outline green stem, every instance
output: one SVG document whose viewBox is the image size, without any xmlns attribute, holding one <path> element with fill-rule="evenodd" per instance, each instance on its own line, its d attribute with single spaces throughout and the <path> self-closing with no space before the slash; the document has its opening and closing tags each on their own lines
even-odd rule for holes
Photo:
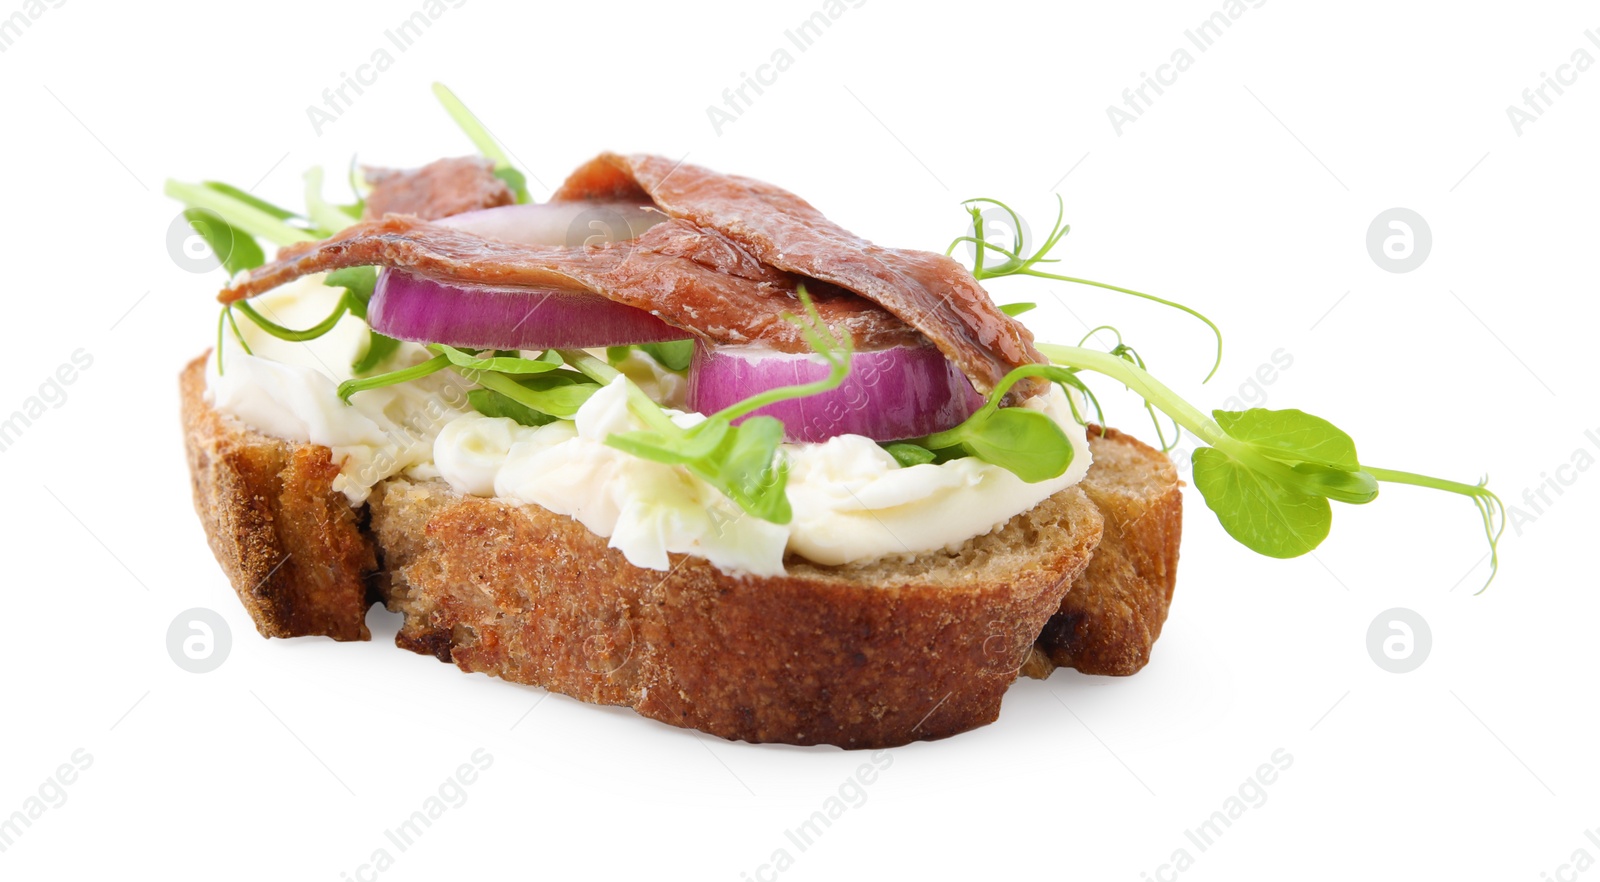
<svg viewBox="0 0 1600 882">
<path fill-rule="evenodd" d="M 507 168 L 511 166 L 509 159 L 489 132 L 477 118 L 448 87 L 436 82 L 432 87 L 433 92 L 446 111 L 474 144 L 483 156 L 493 161 L 497 168 Z"/>
<path fill-rule="evenodd" d="M 530 399 L 527 394 L 529 390 L 509 377 L 502 374 L 457 367 L 457 371 L 462 377 L 483 387 L 499 393 L 520 404 L 539 410 L 542 403 Z"/>
<path fill-rule="evenodd" d="M 803 384 L 778 387 L 750 397 L 727 407 L 713 415 L 711 419 L 731 421 L 778 401 L 806 397 L 836 389 L 843 381 L 848 371 L 848 363 L 831 368 L 829 375 L 821 379 Z"/>
<path fill-rule="evenodd" d="M 969 209 L 973 220 L 974 237 L 964 237 L 983 244 L 984 239 L 982 213 L 980 209 Z M 974 263 L 972 271 L 974 278 L 982 280 L 984 267 L 985 248 L 981 245 L 974 249 Z"/>
<path fill-rule="evenodd" d="M 1212 446 L 1221 448 L 1233 441 L 1214 420 L 1190 404 L 1150 374 L 1124 359 L 1101 351 L 1086 348 L 1040 343 L 1037 348 L 1054 362 L 1070 367 L 1095 371 L 1117 380 L 1168 415 L 1181 426 L 1203 439 Z"/>
<path fill-rule="evenodd" d="M 328 236 L 335 235 L 354 223 L 354 219 L 344 212 L 326 201 L 322 194 L 324 174 L 321 166 L 315 166 L 305 171 L 305 200 L 310 218 Z"/>
<path fill-rule="evenodd" d="M 608 385 L 617 377 L 622 373 L 604 361 L 582 350 L 574 349 L 558 349 L 557 353 L 565 363 L 602 385 Z"/>
<path fill-rule="evenodd" d="M 1480 486 L 1451 481 L 1408 472 L 1364 466 L 1362 468 L 1379 481 L 1400 484 L 1404 484 L 1435 489 L 1466 496 L 1480 496 L 1486 493 L 1486 489 Z"/>
<path fill-rule="evenodd" d="M 332 330 L 349 310 L 349 296 L 347 292 L 340 300 L 334 311 L 324 320 L 311 328 L 300 330 L 289 329 L 267 319 L 254 309 L 247 300 L 238 301 L 233 305 L 269 334 L 283 340 L 293 342 L 303 342 L 318 338 Z"/>
<path fill-rule="evenodd" d="M 224 306 L 224 313 L 233 332 L 236 339 L 246 354 L 253 356 L 253 352 L 247 341 L 242 333 L 234 316 L 232 310 L 232 304 Z"/>
<path fill-rule="evenodd" d="M 1379 481 L 1415 486 L 1443 491 L 1469 497 L 1477 508 L 1483 521 L 1485 534 L 1490 546 L 1490 576 L 1478 593 L 1482 593 L 1493 581 L 1498 572 L 1498 544 L 1507 523 L 1506 510 L 1500 498 L 1483 484 L 1473 485 L 1397 470 L 1365 467 L 1366 471 Z"/>
<path fill-rule="evenodd" d="M 1270 475 L 1288 487 L 1301 487 L 1306 480 L 1289 466 L 1261 454 L 1252 447 L 1228 435 L 1215 421 L 1137 365 L 1112 354 L 1086 348 L 1036 343 L 1038 349 L 1054 362 L 1071 367 L 1094 371 L 1117 380 L 1212 447 L 1255 470 Z"/>
<path fill-rule="evenodd" d="M 1206 324 L 1213 332 L 1216 342 L 1214 364 L 1204 380 L 1209 382 L 1220 366 L 1223 350 L 1223 340 L 1220 328 L 1207 317 L 1190 307 L 1152 295 L 1130 289 L 1101 282 L 1040 271 L 1029 268 L 1019 271 L 1024 274 L 1066 282 L 1097 287 L 1142 298 L 1174 308 L 1191 315 Z"/>
<path fill-rule="evenodd" d="M 339 397 L 347 403 L 352 395 L 358 392 L 416 380 L 437 372 L 450 365 L 447 356 L 440 355 L 414 366 L 366 378 L 349 380 L 339 385 L 338 390 Z"/>
<path fill-rule="evenodd" d="M 626 385 L 627 400 L 629 411 L 646 423 L 649 429 L 664 438 L 672 438 L 683 434 L 687 431 L 682 429 L 669 418 L 660 406 L 652 400 L 632 381 L 628 381 Z M 705 425 L 709 420 L 699 424 Z"/>
<path fill-rule="evenodd" d="M 224 305 L 218 319 L 216 350 L 217 371 L 219 376 L 224 376 L 223 352 L 225 322 L 229 316 L 229 305 Z"/>
<path fill-rule="evenodd" d="M 290 225 L 269 213 L 209 187 L 169 180 L 164 187 L 165 194 L 189 206 L 210 211 L 238 230 L 282 246 L 316 240 L 316 236 L 309 232 Z"/>
</svg>

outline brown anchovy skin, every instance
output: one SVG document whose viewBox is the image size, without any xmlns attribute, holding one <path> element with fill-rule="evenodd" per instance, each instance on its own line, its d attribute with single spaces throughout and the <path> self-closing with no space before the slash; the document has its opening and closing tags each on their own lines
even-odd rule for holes
<svg viewBox="0 0 1600 882">
<path fill-rule="evenodd" d="M 248 297 L 307 274 L 360 265 L 394 267 L 454 281 L 586 291 L 647 311 L 699 338 L 722 344 L 762 343 L 784 351 L 805 351 L 808 344 L 785 315 L 798 311 L 796 291 L 802 283 L 816 296 L 823 318 L 863 349 L 932 343 L 984 393 L 1014 367 L 1044 361 L 1026 328 L 999 310 L 969 272 L 957 262 L 935 253 L 879 247 L 835 225 L 798 196 L 768 184 L 646 155 L 624 156 L 606 153 L 576 170 L 552 200 L 632 200 L 656 206 L 674 220 L 655 226 L 639 239 L 594 247 L 533 246 L 501 242 L 394 213 L 361 223 L 326 241 L 285 247 L 277 259 L 221 292 L 223 303 Z M 493 177 L 485 161 L 445 160 L 382 180 L 369 199 L 368 211 L 454 212 L 462 206 L 460 182 Z M 1046 387 L 1036 378 L 1019 383 L 1007 398 L 1013 403 Z"/>
<path fill-rule="evenodd" d="M 373 187 L 366 200 L 364 219 L 375 219 L 391 213 L 412 215 L 425 220 L 433 220 L 469 211 L 512 204 L 516 199 L 506 183 L 495 176 L 493 161 L 474 156 L 441 159 L 417 169 L 399 170 L 368 167 L 363 169 L 365 179 Z"/>
<path fill-rule="evenodd" d="M 980 391 L 988 391 L 1013 367 L 1047 361 L 1033 346 L 1032 333 L 998 308 L 968 270 L 952 259 L 934 253 L 877 246 L 841 228 L 800 197 L 765 182 L 719 173 L 657 156 L 604 154 L 577 169 L 554 195 L 551 200 L 648 198 L 668 215 L 723 234 L 767 266 L 802 276 L 827 281 L 872 301 L 921 332 L 965 372 Z M 1025 383 L 1020 391 L 1025 395 L 1042 387 L 1041 383 Z"/>
<path fill-rule="evenodd" d="M 849 333 L 860 349 L 920 344 L 923 336 L 874 304 L 828 284 L 811 281 L 763 265 L 725 237 L 673 219 L 654 226 L 638 239 L 591 247 L 535 246 L 499 241 L 403 215 L 389 215 L 379 220 L 362 222 L 325 241 L 293 245 L 282 250 L 275 262 L 262 266 L 218 296 L 225 303 L 259 294 L 305 275 L 372 264 L 457 282 L 590 292 L 647 311 L 701 339 L 722 344 L 762 343 L 782 351 L 801 352 L 810 348 L 797 326 L 784 317 L 801 311 L 796 290 L 804 283 L 825 323 L 837 333 Z"/>
</svg>

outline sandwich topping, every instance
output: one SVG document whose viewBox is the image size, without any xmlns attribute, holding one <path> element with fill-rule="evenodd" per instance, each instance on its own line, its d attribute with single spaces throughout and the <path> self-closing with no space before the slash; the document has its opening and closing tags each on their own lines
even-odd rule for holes
<svg viewBox="0 0 1600 882">
<path fill-rule="evenodd" d="M 1003 467 L 971 457 L 903 465 L 883 446 L 863 435 L 841 434 L 821 443 L 784 443 L 779 450 L 789 465 L 786 492 L 794 515 L 785 525 L 749 515 L 713 485 L 681 466 L 644 459 L 605 443 L 610 436 L 649 428 L 628 406 L 629 383 L 663 406 L 668 417 L 685 429 L 706 421 L 705 414 L 686 412 L 687 378 L 636 347 L 615 359 L 619 375 L 591 392 L 571 416 L 535 426 L 477 412 L 470 404 L 471 384 L 443 370 L 412 382 L 384 386 L 341 400 L 337 392 L 368 343 L 368 328 L 354 315 L 345 315 L 332 330 L 310 341 L 283 341 L 250 322 L 223 338 L 223 370 L 208 370 L 208 390 L 213 406 L 270 435 L 329 446 L 342 468 L 333 486 L 359 506 L 377 482 L 396 475 L 445 481 L 457 492 L 533 504 L 572 517 L 615 547 L 636 567 L 669 570 L 669 553 L 701 556 L 727 572 L 781 575 L 788 554 L 831 566 L 955 548 L 1082 479 L 1091 462 L 1084 430 L 1072 417 L 1073 407 L 1058 388 L 1023 405 L 1048 416 L 1072 439 L 1073 465 L 1056 477 L 1030 484 Z M 281 325 L 306 326 L 326 315 L 341 293 L 312 276 L 262 295 L 255 307 Z M 380 368 L 397 370 L 427 361 L 430 352 L 418 344 L 402 342 Z"/>
<path fill-rule="evenodd" d="M 680 222 L 659 223 L 633 239 L 576 247 L 560 244 L 567 231 L 560 223 L 556 244 L 529 244 L 484 236 L 460 228 L 392 214 L 380 220 L 359 223 L 324 241 L 288 248 L 276 259 L 224 290 L 225 303 L 250 297 L 306 275 L 353 267 L 383 266 L 493 294 L 519 288 L 538 292 L 523 312 L 522 328 L 541 329 L 550 317 L 541 313 L 548 299 L 576 295 L 600 298 L 654 315 L 680 330 L 678 337 L 694 336 L 715 343 L 762 343 L 784 351 L 808 351 L 800 330 L 782 317 L 798 310 L 797 290 L 804 280 L 760 264 L 723 237 Z M 869 301 L 815 283 L 807 286 L 825 323 L 852 336 L 859 348 L 870 349 L 919 342 L 916 332 Z M 536 218 L 526 225 L 542 230 L 544 223 Z"/>
<path fill-rule="evenodd" d="M 353 226 L 325 242 L 293 247 L 223 293 L 224 302 L 251 296 L 307 273 L 369 265 L 404 269 L 454 281 L 584 291 L 654 313 L 673 325 L 715 343 L 766 342 L 793 352 L 805 346 L 778 316 L 794 308 L 793 291 L 807 281 L 825 320 L 850 332 L 861 349 L 910 342 L 912 328 L 963 370 L 981 392 L 992 388 L 1010 369 L 1043 360 L 1025 327 L 998 309 L 968 270 L 943 254 L 878 247 L 838 227 L 800 198 L 771 185 L 653 156 L 604 154 L 576 171 L 551 200 L 556 204 L 652 206 L 671 220 L 642 234 L 596 247 L 561 242 L 505 241 L 411 215 L 387 217 Z M 386 204 L 437 210 L 439 206 L 415 191 L 445 178 L 423 170 L 410 175 L 384 172 L 372 191 Z M 395 179 L 407 183 L 391 192 Z"/>
<path fill-rule="evenodd" d="M 209 392 L 214 406 L 267 433 L 328 446 L 342 469 L 335 486 L 357 505 L 386 476 L 444 480 L 457 491 L 536 504 L 580 521 L 640 566 L 667 569 L 669 552 L 701 556 L 732 572 L 781 573 L 786 555 L 838 565 L 959 546 L 1080 480 L 1090 466 L 1087 407 L 1100 408 L 1083 376 L 1108 376 L 1206 445 L 1194 452 L 1192 482 L 1229 535 L 1262 555 L 1291 558 L 1314 550 L 1331 530 L 1331 503 L 1364 504 L 1377 498 L 1380 482 L 1443 490 L 1472 500 L 1489 541 L 1492 580 L 1505 507 L 1487 487 L 1367 465 L 1352 438 L 1327 420 L 1296 410 L 1201 411 L 1160 382 L 1122 337 L 1111 350 L 1039 342 L 1017 318 L 1032 304 L 995 305 L 981 283 L 994 278 L 1031 276 L 1113 290 L 1183 310 L 1209 325 L 1221 360 L 1221 331 L 1200 313 L 1155 296 L 1053 272 L 1051 254 L 1067 233 L 1061 213 L 1039 247 L 1027 251 L 1018 214 L 994 199 L 965 202 L 972 228 L 943 254 L 878 246 L 839 227 L 798 196 L 769 184 L 652 156 L 605 153 L 576 170 L 547 203 L 535 204 L 502 149 L 446 88 L 435 90 L 484 157 L 441 160 L 413 171 L 370 170 L 352 205 L 326 201 L 320 168 L 306 173 L 306 211 L 288 211 L 224 183 L 166 185 L 228 271 Z M 1009 246 L 985 233 L 986 212 L 1009 217 Z M 948 257 L 963 243 L 974 253 L 970 269 Z M 257 239 L 281 247 L 269 262 Z M 1164 450 L 1177 441 L 1156 421 Z"/>
</svg>

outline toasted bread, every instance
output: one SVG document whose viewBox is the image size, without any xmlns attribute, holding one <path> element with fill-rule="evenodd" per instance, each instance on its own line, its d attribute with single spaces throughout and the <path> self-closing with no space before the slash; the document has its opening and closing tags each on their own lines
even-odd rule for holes
<svg viewBox="0 0 1600 882">
<path fill-rule="evenodd" d="M 1104 535 L 1085 573 L 1074 585 L 1039 636 L 1038 648 L 1051 664 L 1029 666 L 1029 675 L 1046 675 L 1056 667 L 1072 667 L 1085 674 L 1130 675 L 1145 667 L 1166 618 L 1175 586 L 1182 521 L 1182 489 L 1176 470 L 1166 455 L 1117 430 L 1091 427 L 1089 434 L 1094 463 L 1080 486 L 1104 516 Z"/>
<path fill-rule="evenodd" d="M 377 548 L 361 523 L 362 517 L 331 484 L 339 471 L 327 447 L 291 442 L 264 435 L 211 408 L 204 400 L 206 356 L 189 363 L 181 379 L 182 416 L 195 505 L 213 552 L 263 637 L 322 635 L 339 640 L 370 640 L 365 621 L 370 577 L 377 569 Z"/>
<path fill-rule="evenodd" d="M 740 740 L 875 747 L 948 736 L 994 720 L 1004 691 L 1022 669 L 1038 676 L 1054 663 L 1125 670 L 1134 658 L 1141 666 L 1166 614 L 1180 511 L 1162 499 L 1178 485 L 1164 457 L 1114 432 L 1092 433 L 1096 464 L 1081 487 L 1071 487 L 957 550 L 843 567 L 823 567 L 792 558 L 781 578 L 732 576 L 695 557 L 675 556 L 669 573 L 636 568 L 581 524 L 538 507 L 459 495 L 442 483 L 389 479 L 375 488 L 365 509 L 355 510 L 330 484 L 337 471 L 326 448 L 274 439 L 210 408 L 203 399 L 205 359 L 191 363 L 182 376 L 183 417 L 197 508 L 214 552 L 263 636 L 326 635 L 340 640 L 369 639 L 363 613 L 377 599 L 406 617 L 396 643 L 458 665 L 597 702 L 628 705 L 655 719 Z M 1087 585 L 1103 534 L 1124 546 L 1108 556 L 1098 585 Z M 1049 621 L 1075 621 L 1068 636 L 1034 644 Z"/>
</svg>

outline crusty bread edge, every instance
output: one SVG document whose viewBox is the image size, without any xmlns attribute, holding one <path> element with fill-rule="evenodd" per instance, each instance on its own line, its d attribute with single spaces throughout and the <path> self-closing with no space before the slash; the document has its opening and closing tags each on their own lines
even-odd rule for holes
<svg viewBox="0 0 1600 882">
<path fill-rule="evenodd" d="M 211 408 L 205 401 L 206 355 L 187 365 L 180 379 L 182 423 L 195 507 L 211 549 L 259 631 L 266 638 L 319 635 L 341 640 L 370 640 L 364 618 L 369 602 L 369 581 L 378 568 L 375 545 L 361 523 L 362 516 L 331 484 L 338 471 L 328 448 L 270 438 Z"/>
<path fill-rule="evenodd" d="M 1090 443 L 1098 464 L 1080 484 L 1105 517 L 1104 537 L 1089 566 L 1039 635 L 1035 656 L 1025 672 L 1034 677 L 1046 676 L 1057 667 L 1072 667 L 1084 674 L 1126 676 L 1140 671 L 1149 661 L 1168 614 L 1175 589 L 1182 527 L 1182 482 L 1168 456 L 1117 430 L 1090 426 Z M 1139 492 L 1130 492 L 1127 482 L 1118 482 L 1112 474 L 1114 457 L 1120 469 L 1135 468 L 1140 472 Z"/>
</svg>

